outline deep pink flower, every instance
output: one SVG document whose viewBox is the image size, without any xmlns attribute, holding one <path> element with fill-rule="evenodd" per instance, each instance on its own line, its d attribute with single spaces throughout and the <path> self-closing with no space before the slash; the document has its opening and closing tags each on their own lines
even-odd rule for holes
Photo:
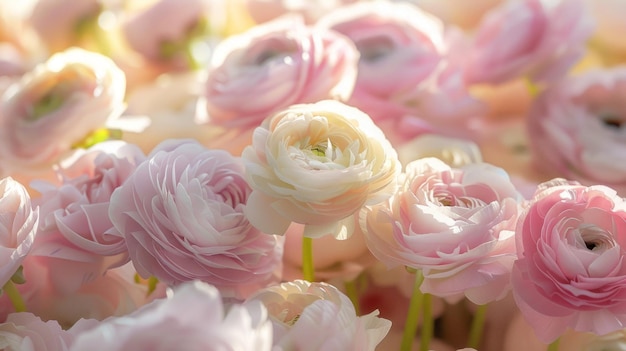
<svg viewBox="0 0 626 351">
<path fill-rule="evenodd" d="M 534 81 L 547 82 L 562 78 L 584 53 L 586 41 L 591 35 L 593 27 L 592 19 L 581 0 L 518 0 L 516 1 L 506 1 L 486 14 L 479 26 L 468 52 L 465 75 L 466 80 L 471 84 L 482 83 L 500 84 L 516 78 L 527 76 Z"/>
<path fill-rule="evenodd" d="M 626 321 L 626 268 L 624 250 L 626 246 L 626 202 L 616 195 L 615 191 L 605 186 L 586 187 L 572 182 L 556 179 L 540 186 L 529 207 L 520 218 L 516 231 L 516 241 L 518 257 L 513 267 L 512 276 L 513 293 L 518 307 L 541 341 L 548 343 L 556 339 L 569 328 L 599 334 L 606 334 L 623 328 Z"/>
<path fill-rule="evenodd" d="M 510 270 L 515 259 L 514 230 L 522 197 L 516 190 L 505 171 L 489 164 L 469 164 L 461 168 L 452 168 L 436 158 L 423 158 L 407 165 L 404 183 L 390 202 L 368 208 L 362 215 L 362 227 L 365 232 L 368 246 L 374 255 L 390 267 L 402 265 L 423 271 L 424 280 L 420 290 L 453 301 L 458 301 L 464 295 L 476 304 L 484 304 L 504 297 L 510 288 Z"/>
<path fill-rule="evenodd" d="M 274 273 L 279 270 L 282 256 L 282 241 L 275 236 L 262 233 L 253 227 L 243 213 L 251 191 L 244 178 L 244 169 L 241 161 L 222 150 L 209 150 L 192 140 L 169 140 L 160 144 L 121 187 L 115 190 L 111 199 L 109 215 L 116 229 L 125 236 L 131 259 L 141 277 L 155 276 L 169 285 L 197 279 L 211 283 L 221 289 L 233 290 L 244 295 L 246 288 L 263 286 L 274 279 Z"/>
</svg>

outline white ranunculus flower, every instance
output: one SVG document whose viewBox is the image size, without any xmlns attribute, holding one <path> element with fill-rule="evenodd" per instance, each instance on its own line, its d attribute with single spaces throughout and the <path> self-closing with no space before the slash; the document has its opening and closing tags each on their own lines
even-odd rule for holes
<svg viewBox="0 0 626 351">
<path fill-rule="evenodd" d="M 322 350 L 373 351 L 388 333 L 391 326 L 391 321 L 378 317 L 378 309 L 364 316 L 357 316 L 352 303 L 349 298 L 332 285 L 321 282 L 313 283 L 302 280 L 296 280 L 260 290 L 248 299 L 244 304 L 262 302 L 269 312 L 269 318 L 273 325 L 274 351 L 307 351 Z"/>
<path fill-rule="evenodd" d="M 245 212 L 251 223 L 263 232 L 283 235 L 291 222 L 305 224 L 304 235 L 312 238 L 331 234 L 340 239 L 347 238 L 352 232 L 354 225 L 353 215 L 365 205 L 375 204 L 390 197 L 395 189 L 400 166 L 396 152 L 380 129 L 376 126 L 368 115 L 357 109 L 333 100 L 326 100 L 311 104 L 294 105 L 270 117 L 254 132 L 253 143 L 245 149 L 242 156 L 246 164 L 247 179 L 253 190 Z"/>
</svg>

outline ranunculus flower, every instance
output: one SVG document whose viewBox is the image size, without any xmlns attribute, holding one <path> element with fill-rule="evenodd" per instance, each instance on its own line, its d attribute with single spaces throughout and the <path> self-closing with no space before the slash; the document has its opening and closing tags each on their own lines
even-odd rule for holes
<svg viewBox="0 0 626 351">
<path fill-rule="evenodd" d="M 119 116 L 124 108 L 123 101 L 125 90 L 125 80 L 123 72 L 106 56 L 74 48 L 54 55 L 7 89 L 0 101 L 0 160 L 2 173 L 7 174 L 38 168 L 48 168 L 70 152 L 73 145 L 79 142 L 96 129 L 103 128 L 109 120 Z"/>
<path fill-rule="evenodd" d="M 516 190 L 505 171 L 489 164 L 470 164 L 461 168 L 452 168 L 436 158 L 423 158 L 407 165 L 404 183 L 390 202 L 367 208 L 362 214 L 362 225 L 369 248 L 376 257 L 391 267 L 401 265 L 422 271 L 424 278 L 420 290 L 453 301 L 458 301 L 464 295 L 476 304 L 483 304 L 503 298 L 510 289 L 510 270 L 515 259 L 514 230 L 522 197 Z"/>
<path fill-rule="evenodd" d="M 284 234 L 291 222 L 305 224 L 304 236 L 315 237 L 332 234 L 339 238 L 348 238 L 354 227 L 354 216 L 363 206 L 377 203 L 391 196 L 396 187 L 396 177 L 400 168 L 396 153 L 382 132 L 364 112 L 335 100 L 326 100 L 311 104 L 298 104 L 277 113 L 255 130 L 253 144 L 245 149 L 242 156 L 246 165 L 246 178 L 253 189 L 245 213 L 252 224 L 266 233 Z"/>
<path fill-rule="evenodd" d="M 58 322 L 53 320 L 47 321 L 43 321 L 32 313 L 23 312 L 19 313 L 10 314 L 4 323 L 0 324 L 0 349 L 7 351 L 67 351 L 72 339 L 72 335 L 68 332 L 62 329 Z"/>
<path fill-rule="evenodd" d="M 626 96 L 626 67 L 617 67 L 612 69 L 596 70 L 569 77 L 562 81 L 552 85 L 537 98 L 528 117 L 528 133 L 535 166 L 553 176 L 576 180 L 588 185 L 595 184 L 603 184 L 614 188 L 620 192 L 626 191 L 626 135 L 623 131 L 626 126 L 626 107 L 622 101 Z"/>
<path fill-rule="evenodd" d="M 145 162 L 141 164 L 124 184 L 113 192 L 109 210 L 109 215 L 116 229 L 124 235 L 131 259 L 139 274 L 145 278 L 153 276 L 168 284 L 174 284 L 196 279 L 201 280 L 241 295 L 247 294 L 244 290 L 265 285 L 273 279 L 275 271 L 279 270 L 282 257 L 282 238 L 262 233 L 255 229 L 246 218 L 244 213 L 251 191 L 244 178 L 244 168 L 240 160 L 221 150 L 207 149 L 195 141 L 185 140 L 168 140 L 156 147 Z"/>
<path fill-rule="evenodd" d="M 225 135 L 214 143 L 216 147 L 227 147 L 238 139 L 246 140 L 242 144 L 246 145 L 250 143 L 252 130 L 270 115 L 293 104 L 300 103 L 313 103 L 320 100 L 333 98 L 346 101 L 352 92 L 356 76 L 358 53 L 352 42 L 343 36 L 331 30 L 306 26 L 300 17 L 288 16 L 255 27 L 241 34 L 232 36 L 219 43 L 215 50 L 209 69 L 205 94 L 208 117 L 198 121 L 223 127 Z"/>
<path fill-rule="evenodd" d="M 568 329 L 603 334 L 623 329 L 626 322 L 626 268 L 624 250 L 626 246 L 626 202 L 616 195 L 615 191 L 605 186 L 595 186 L 587 187 L 560 179 L 555 179 L 540 186 L 534 199 L 519 220 L 516 231 L 516 243 L 518 258 L 513 265 L 512 278 L 513 294 L 518 307 L 541 341 L 547 343 L 554 341 Z"/>
<path fill-rule="evenodd" d="M 526 76 L 532 80 L 542 82 L 552 81 L 563 77 L 584 53 L 586 42 L 593 30 L 593 21 L 581 0 L 520 0 L 516 1 L 506 1 L 486 14 L 476 32 L 469 48 L 465 70 L 465 78 L 470 84 L 482 83 L 497 84 L 506 82 L 519 77 Z"/>
<path fill-rule="evenodd" d="M 259 303 L 240 305 L 232 305 L 228 309 L 223 305 L 221 297 L 217 289 L 207 284 L 196 281 L 183 284 L 176 289 L 171 297 L 155 301 L 126 316 L 107 319 L 97 326 L 77 335 L 70 351 L 105 351 L 145 350 L 158 351 L 181 350 L 189 351 L 216 350 L 270 351 L 272 342 L 272 327 L 265 308 Z"/>
<path fill-rule="evenodd" d="M 621 167 L 623 137 L 621 131 L 624 125 L 624 117 L 626 110 L 620 102 L 626 91 L 626 69 L 621 66 L 612 69 L 596 70 L 570 77 L 559 84 L 554 85 L 538 98 L 533 110 L 529 117 L 529 132 L 538 165 L 556 172 L 566 177 L 588 182 L 600 182 L 617 187 L 626 181 L 625 168 Z"/>
<path fill-rule="evenodd" d="M 7 283 L 18 269 L 25 258 L 30 252 L 35 238 L 39 217 L 38 208 L 33 209 L 30 197 L 24 186 L 11 178 L 11 177 L 0 179 L 0 282 L 0 287 Z"/>
<path fill-rule="evenodd" d="M 273 325 L 274 350 L 281 351 L 311 351 L 322 350 L 373 351 L 389 331 L 391 324 L 388 320 L 377 317 L 378 311 L 362 316 L 357 316 L 352 303 L 349 298 L 342 293 L 335 287 L 326 283 L 313 283 L 302 280 L 296 280 L 260 290 L 249 298 L 244 305 L 261 301 L 269 312 L 269 318 Z"/>
<path fill-rule="evenodd" d="M 117 232 L 108 216 L 111 194 L 128 179 L 138 165 L 145 160 L 145 155 L 137 146 L 120 141 L 106 141 L 95 145 L 89 149 L 79 151 L 76 158 L 62 165 L 59 172 L 63 179 L 60 186 L 42 183 L 32 185 L 42 195 L 33 201 L 40 206 L 40 224 L 38 228 L 38 236 L 34 246 L 33 254 L 44 257 L 56 283 L 65 290 L 75 290 L 85 283 L 98 277 L 108 269 L 128 262 L 128 252 L 123 235 Z"/>
<path fill-rule="evenodd" d="M 472 119 L 484 112 L 484 106 L 472 97 L 464 85 L 461 68 L 451 65 L 449 57 L 451 44 L 440 20 L 409 3 L 373 2 L 366 1 L 338 8 L 319 20 L 317 26 L 332 29 L 349 37 L 355 44 L 360 53 L 357 78 L 354 91 L 348 103 L 362 110 L 371 116 L 393 142 L 401 143 L 425 132 L 435 130 L 439 133 L 466 133 Z"/>
<path fill-rule="evenodd" d="M 134 12 L 126 11 L 128 17 L 122 25 L 123 34 L 130 47 L 149 61 L 155 63 L 171 64 L 177 67 L 184 67 L 189 64 L 186 54 L 194 38 L 205 35 L 208 26 L 211 2 L 207 0 L 186 0 L 183 7 L 178 0 L 158 0 L 149 3 L 146 7 Z M 154 25 L 159 23 L 163 25 Z"/>
</svg>

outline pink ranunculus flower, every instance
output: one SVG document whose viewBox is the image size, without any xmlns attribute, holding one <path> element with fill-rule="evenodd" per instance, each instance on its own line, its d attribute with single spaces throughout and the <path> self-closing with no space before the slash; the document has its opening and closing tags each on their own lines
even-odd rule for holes
<svg viewBox="0 0 626 351">
<path fill-rule="evenodd" d="M 569 77 L 562 81 L 552 85 L 537 98 L 528 117 L 528 132 L 533 158 L 536 167 L 557 177 L 577 180 L 586 185 L 603 184 L 612 187 L 621 193 L 626 191 L 626 135 L 622 132 L 626 125 L 626 105 L 622 102 L 626 96 L 626 67 L 616 67 L 611 69 L 595 70 Z"/>
<path fill-rule="evenodd" d="M 310 237 L 318 237 L 331 234 L 344 239 L 351 235 L 354 228 L 354 215 L 365 205 L 378 203 L 391 196 L 396 187 L 396 179 L 400 168 L 396 153 L 382 132 L 364 112 L 334 100 L 326 100 L 311 104 L 297 104 L 277 113 L 255 130 L 253 144 L 245 148 L 242 156 L 246 165 L 246 177 L 253 190 L 246 209 L 246 214 L 252 224 L 264 232 L 283 235 L 292 222 L 305 224 L 304 235 Z"/>
<path fill-rule="evenodd" d="M 235 154 L 239 154 L 244 147 L 235 150 L 229 145 L 240 140 L 238 144 L 248 145 L 252 141 L 251 133 L 266 117 L 295 103 L 312 103 L 325 99 L 347 100 L 352 92 L 357 72 L 358 52 L 350 40 L 331 30 L 306 26 L 300 17 L 288 16 L 255 27 L 243 33 L 227 38 L 216 47 L 209 70 L 205 91 L 207 118 L 199 118 L 199 122 L 223 127 L 225 135 L 213 142 L 212 146 L 229 149 Z"/>
<path fill-rule="evenodd" d="M 167 140 L 155 148 L 146 161 L 141 164 L 124 184 L 113 192 L 109 209 L 109 215 L 116 229 L 124 235 L 131 259 L 139 274 L 145 278 L 154 276 L 166 284 L 175 284 L 196 279 L 207 282 L 220 288 L 224 294 L 234 293 L 238 296 L 244 296 L 250 291 L 266 285 L 275 279 L 275 273 L 280 270 L 283 245 L 282 238 L 262 233 L 253 227 L 243 213 L 251 196 L 251 190 L 244 178 L 244 167 L 239 159 L 222 150 L 208 149 L 191 140 Z"/>
<path fill-rule="evenodd" d="M 212 0 L 187 0 L 182 7 L 178 0 L 158 0 L 146 3 L 150 4 L 135 11 L 124 11 L 126 17 L 121 27 L 123 35 L 130 47 L 150 62 L 155 63 L 170 64 L 178 68 L 186 67 L 189 63 L 185 55 L 185 51 L 189 50 L 190 40 L 205 35 L 208 26 Z M 155 25 L 155 23 L 162 23 L 165 25 Z"/>
<path fill-rule="evenodd" d="M 464 84 L 461 67 L 450 64 L 451 42 L 442 22 L 432 15 L 409 3 L 379 1 L 375 2 L 360 2 L 335 9 L 319 20 L 317 27 L 329 28 L 345 35 L 353 41 L 360 53 L 357 78 L 354 91 L 348 103 L 368 113 L 384 131 L 392 141 L 399 144 L 427 131 L 451 134 L 467 133 L 471 120 L 481 115 L 486 107 L 472 97 Z"/>
<path fill-rule="evenodd" d="M 272 346 L 272 326 L 268 318 L 267 310 L 259 303 L 242 305 L 236 304 L 229 307 L 224 306 L 220 294 L 216 288 L 205 283 L 196 281 L 183 284 L 175 289 L 173 295 L 165 299 L 159 299 L 125 316 L 105 320 L 100 325 L 78 334 L 69 351 L 105 351 L 144 350 L 158 351 L 179 350 L 191 351 L 216 350 L 270 351 Z"/>
<path fill-rule="evenodd" d="M 623 329 L 626 322 L 626 268 L 624 250 L 626 246 L 626 202 L 610 188 L 603 186 L 585 186 L 560 179 L 556 179 L 541 185 L 526 211 L 521 215 L 516 230 L 516 243 L 518 258 L 513 265 L 512 278 L 513 294 L 518 307 L 541 341 L 547 343 L 554 341 L 568 329 L 603 334 Z"/>
<path fill-rule="evenodd" d="M 124 108 L 125 78 L 123 73 L 108 57 L 80 49 L 74 48 L 54 55 L 44 63 L 40 64 L 7 89 L 0 100 L 0 158 L 2 173 L 9 174 L 35 169 L 48 168 L 69 154 L 73 145 L 79 142 L 96 129 L 103 128 L 108 121 L 119 116 Z"/>
<path fill-rule="evenodd" d="M 10 314 L 4 323 L 0 324 L 0 349 L 7 351 L 68 351 L 68 348 L 71 343 L 73 338 L 70 333 L 62 329 L 58 322 L 53 320 L 48 321 L 44 321 L 39 317 L 31 313 L 26 312 Z"/>
<path fill-rule="evenodd" d="M 39 218 L 39 209 L 32 206 L 30 197 L 24 186 L 10 177 L 0 179 L 0 282 L 0 287 L 9 281 L 14 274 L 19 268 L 26 256 L 30 253 L 36 234 Z"/>
<path fill-rule="evenodd" d="M 325 283 L 313 283 L 302 280 L 296 280 L 260 290 L 247 299 L 246 304 L 251 303 L 262 302 L 269 312 L 269 317 L 273 325 L 274 351 L 309 351 L 322 350 L 373 351 L 385 336 L 391 327 L 391 322 L 378 316 L 378 310 L 363 316 L 357 316 L 352 303 L 349 298 L 332 285 Z"/>
<path fill-rule="evenodd" d="M 483 83 L 498 84 L 525 76 L 536 82 L 547 82 L 556 80 L 564 76 L 568 71 L 584 54 L 586 42 L 593 30 L 593 20 L 586 9 L 582 0 L 518 0 L 505 2 L 487 13 L 479 25 L 469 48 L 465 71 L 465 79 L 471 84 Z"/>
<path fill-rule="evenodd" d="M 59 171 L 63 183 L 59 186 L 43 183 L 31 185 L 42 194 L 33 201 L 40 206 L 40 224 L 38 228 L 38 236 L 34 244 L 33 255 L 41 256 L 47 262 L 52 275 L 56 277 L 55 282 L 65 290 L 75 290 L 85 283 L 96 278 L 112 267 L 118 266 L 128 262 L 129 258 L 124 236 L 115 229 L 108 216 L 111 194 L 126 181 L 138 166 L 146 157 L 137 146 L 120 141 L 106 141 L 77 152 L 76 158 L 61 165 Z"/>
<path fill-rule="evenodd" d="M 423 158 L 407 165 L 403 184 L 391 201 L 367 208 L 362 214 L 362 227 L 365 232 L 368 246 L 374 255 L 390 267 L 401 265 L 423 271 L 424 280 L 420 290 L 455 302 L 465 296 L 476 304 L 483 304 L 503 298 L 510 291 L 510 270 L 515 259 L 514 230 L 522 198 L 515 188 L 504 170 L 488 164 L 470 164 L 461 168 L 452 168 L 436 158 Z"/>
</svg>

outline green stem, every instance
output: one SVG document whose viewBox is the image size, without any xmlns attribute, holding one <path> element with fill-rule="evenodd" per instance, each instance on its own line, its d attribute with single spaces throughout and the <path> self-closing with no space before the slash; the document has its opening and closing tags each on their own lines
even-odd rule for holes
<svg viewBox="0 0 626 351">
<path fill-rule="evenodd" d="M 421 335 L 420 346 L 420 351 L 428 351 L 430 343 L 434 333 L 434 323 L 432 311 L 432 294 L 423 294 L 423 314 Z"/>
<path fill-rule="evenodd" d="M 354 306 L 356 313 L 357 316 L 360 315 L 360 311 L 359 298 L 356 283 L 357 279 L 353 279 L 355 280 L 346 281 L 345 284 L 346 294 L 352 302 Z"/>
<path fill-rule="evenodd" d="M 547 351 L 558 351 L 559 347 L 560 338 L 557 338 L 557 339 L 548 345 Z"/>
<path fill-rule="evenodd" d="M 413 288 L 413 291 L 410 302 L 403 335 L 400 351 L 410 351 L 416 334 L 419 319 L 423 303 L 423 299 L 424 295 L 420 292 L 420 287 L 423 281 L 423 276 L 420 270 L 415 273 L 415 280 Z"/>
<path fill-rule="evenodd" d="M 303 263 L 302 261 L 303 278 L 309 282 L 313 282 L 315 278 L 314 276 L 313 255 L 313 239 L 309 237 L 303 237 L 302 246 L 302 257 Z"/>
<path fill-rule="evenodd" d="M 482 305 L 479 305 L 474 315 L 471 327 L 469 340 L 468 347 L 478 349 L 482 336 L 484 328 L 485 316 L 486 318 L 487 305 L 486 304 Z"/>
<path fill-rule="evenodd" d="M 3 286 L 3 290 L 7 295 L 13 305 L 16 312 L 24 312 L 27 310 L 24 302 L 19 291 L 11 279 Z"/>
</svg>

